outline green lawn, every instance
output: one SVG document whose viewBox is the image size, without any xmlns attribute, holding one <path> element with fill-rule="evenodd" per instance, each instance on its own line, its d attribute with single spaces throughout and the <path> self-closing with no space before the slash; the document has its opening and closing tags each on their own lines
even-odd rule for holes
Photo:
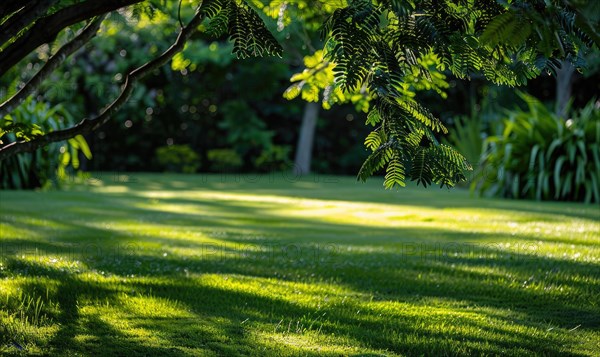
<svg viewBox="0 0 600 357">
<path fill-rule="evenodd" d="M 295 181 L 279 175 L 246 177 L 136 174 L 128 178 L 105 175 L 84 185 L 53 192 L 0 191 L 0 354 L 42 354 L 99 356 L 212 355 L 316 355 L 410 355 L 600 355 L 600 211 L 597 206 L 477 199 L 462 190 L 410 188 L 386 192 L 377 178 L 363 185 L 348 177 L 310 177 Z"/>
</svg>

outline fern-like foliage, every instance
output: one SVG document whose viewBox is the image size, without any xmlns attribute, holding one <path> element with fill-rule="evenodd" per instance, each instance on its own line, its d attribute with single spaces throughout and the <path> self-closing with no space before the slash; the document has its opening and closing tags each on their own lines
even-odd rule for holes
<svg viewBox="0 0 600 357">
<path fill-rule="evenodd" d="M 394 155 L 393 142 L 388 142 L 384 144 L 375 149 L 375 150 L 365 161 L 361 167 L 358 174 L 358 178 L 363 181 L 364 181 L 378 171 L 384 167 L 391 159 Z"/>
<path fill-rule="evenodd" d="M 377 128 L 365 139 L 365 144 L 372 152 L 361 168 L 357 178 L 361 181 L 385 168 L 384 187 L 402 186 L 407 178 L 425 186 L 435 183 L 449 188 L 465 178 L 465 171 L 472 169 L 466 159 L 453 148 L 439 143 L 436 136 L 448 132 L 441 122 L 410 95 L 411 81 L 435 81 L 430 67 L 421 65 L 421 59 L 428 55 L 440 60 L 437 70 L 447 69 L 460 78 L 482 75 L 493 83 L 514 86 L 521 85 L 545 71 L 555 71 L 560 59 L 568 59 L 577 64 L 581 64 L 581 50 L 591 45 L 595 32 L 577 27 L 577 13 L 568 2 L 556 0 L 514 0 L 510 2 L 495 0 L 461 1 L 448 0 L 349 0 L 347 6 L 337 9 L 322 26 L 322 34 L 325 41 L 325 57 L 336 65 L 334 72 L 337 84 L 344 90 L 363 88 L 374 98 L 366 123 Z"/>
<path fill-rule="evenodd" d="M 404 162 L 401 157 L 400 153 L 394 152 L 391 157 L 387 166 L 386 170 L 386 174 L 384 178 L 384 187 L 388 188 L 392 188 L 397 185 L 405 187 L 405 171 Z"/>
<path fill-rule="evenodd" d="M 210 35 L 217 37 L 227 34 L 233 42 L 233 53 L 239 58 L 243 58 L 274 55 L 278 56 L 282 56 L 282 48 L 273 36 L 267 29 L 263 21 L 254 9 L 246 3 L 242 1 L 230 0 L 203 0 L 200 10 L 209 20 L 206 27 L 206 32 Z"/>
</svg>

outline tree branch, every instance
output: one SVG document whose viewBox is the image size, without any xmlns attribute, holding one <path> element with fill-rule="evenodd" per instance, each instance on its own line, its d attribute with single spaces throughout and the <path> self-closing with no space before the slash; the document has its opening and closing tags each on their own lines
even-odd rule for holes
<svg viewBox="0 0 600 357">
<path fill-rule="evenodd" d="M 40 17 L 44 15 L 48 9 L 58 1 L 56 0 L 39 0 L 28 4 L 20 10 L 20 11 L 14 14 L 1 25 L 0 26 L 0 44 L 3 44 L 7 41 L 15 36 L 21 31 L 36 21 Z"/>
<path fill-rule="evenodd" d="M 188 25 L 182 28 L 175 42 L 164 52 L 158 57 L 129 72 L 126 77 L 119 96 L 97 116 L 91 119 L 84 119 L 73 127 L 48 133 L 31 141 L 17 141 L 0 148 L 0 161 L 18 153 L 33 151 L 40 147 L 50 143 L 65 140 L 73 137 L 77 135 L 85 135 L 95 130 L 110 120 L 111 117 L 126 103 L 134 88 L 134 84 L 145 76 L 166 63 L 177 53 L 182 50 L 186 42 L 192 35 L 203 20 L 203 17 L 198 8 L 196 13 Z"/>
<path fill-rule="evenodd" d="M 95 36 L 105 16 L 101 15 L 92 20 L 78 35 L 59 49 L 45 64 L 27 83 L 25 86 L 10 98 L 0 105 L 0 118 L 2 118 L 31 94 L 36 91 L 45 79 L 63 62 L 74 52 L 80 48 L 92 38 Z"/>
<path fill-rule="evenodd" d="M 0 3 L 0 20 L 1 20 L 17 11 L 23 9 L 21 8 L 28 6 L 36 0 L 5 0 Z"/>
<path fill-rule="evenodd" d="M 0 77 L 2 75 L 32 51 L 41 45 L 53 41 L 60 31 L 66 27 L 90 18 L 107 13 L 114 10 L 137 3 L 144 1 L 142 0 L 106 0 L 102 1 L 94 0 L 88 0 L 88 1 L 76 4 L 60 10 L 51 15 L 41 18 L 14 42 L 7 47 L 4 51 L 0 52 Z"/>
</svg>

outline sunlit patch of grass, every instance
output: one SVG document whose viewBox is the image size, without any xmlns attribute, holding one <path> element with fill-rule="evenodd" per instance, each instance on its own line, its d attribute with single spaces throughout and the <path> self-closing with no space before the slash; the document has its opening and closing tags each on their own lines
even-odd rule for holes
<svg viewBox="0 0 600 357">
<path fill-rule="evenodd" d="M 249 180 L 239 176 L 135 175 L 112 182 L 110 174 L 103 180 L 57 192 L 2 191 L 0 199 L 0 354 L 118 355 L 292 355 L 516 355 L 597 355 L 600 351 L 600 212 L 597 207 L 573 204 L 504 201 L 472 198 L 466 191 L 411 188 L 385 192 L 378 183 L 356 184 L 352 178 L 315 176 L 295 181 L 285 177 L 264 176 Z"/>
<path fill-rule="evenodd" d="M 12 294 L 8 293 L 0 298 L 0 352 L 12 351 L 19 351 L 40 352 L 40 347 L 47 343 L 46 338 L 56 332 L 59 328 L 47 314 L 58 309 L 57 304 L 48 299 L 48 290 L 45 297 L 25 294 L 22 290 L 11 290 Z"/>
</svg>

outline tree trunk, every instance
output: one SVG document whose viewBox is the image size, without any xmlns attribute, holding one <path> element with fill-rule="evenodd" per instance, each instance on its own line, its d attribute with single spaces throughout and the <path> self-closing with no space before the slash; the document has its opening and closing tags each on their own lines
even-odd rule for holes
<svg viewBox="0 0 600 357">
<path fill-rule="evenodd" d="M 299 176 L 309 174 L 311 170 L 312 149 L 316 125 L 319 112 L 319 103 L 311 102 L 307 102 L 305 106 L 301 125 L 300 134 L 296 150 L 294 169 L 294 174 Z"/>
<path fill-rule="evenodd" d="M 570 100 L 572 91 L 572 81 L 575 70 L 574 66 L 570 62 L 566 61 L 561 61 L 561 68 L 557 70 L 556 85 L 556 114 L 566 119 L 569 100 Z"/>
</svg>

